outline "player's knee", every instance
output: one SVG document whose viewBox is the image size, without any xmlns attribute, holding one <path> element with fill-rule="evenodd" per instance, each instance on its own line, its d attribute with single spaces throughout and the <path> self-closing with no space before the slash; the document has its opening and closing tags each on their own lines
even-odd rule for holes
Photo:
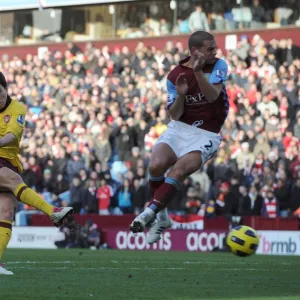
<svg viewBox="0 0 300 300">
<path fill-rule="evenodd" d="M 186 176 L 187 176 L 187 169 L 184 167 L 180 167 L 174 166 L 170 172 L 168 176 L 169 176 L 178 180 L 179 181 L 183 181 Z"/>
<path fill-rule="evenodd" d="M 163 175 L 165 171 L 164 168 L 164 164 L 161 160 L 157 159 L 150 160 L 149 171 L 151 175 L 156 177 L 161 176 Z"/>
<path fill-rule="evenodd" d="M 9 210 L 4 210 L 4 211 L 0 213 L 0 220 L 12 221 L 10 222 L 12 222 L 14 218 L 14 210 L 12 209 L 7 209 Z"/>
<path fill-rule="evenodd" d="M 22 183 L 23 183 L 23 181 L 20 175 L 17 173 L 13 171 L 8 168 L 5 167 L 1 169 L 0 176 L 1 187 L 7 188 L 8 189 L 12 191 L 14 191 L 17 186 Z"/>
<path fill-rule="evenodd" d="M 11 193 L 0 193 L 0 220 L 2 220 L 13 221 L 14 213 L 16 206 L 16 200 L 13 194 Z"/>
</svg>

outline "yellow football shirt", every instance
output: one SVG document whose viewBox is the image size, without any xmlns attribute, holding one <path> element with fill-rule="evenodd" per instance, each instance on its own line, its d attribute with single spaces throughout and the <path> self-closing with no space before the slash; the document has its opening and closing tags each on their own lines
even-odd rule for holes
<svg viewBox="0 0 300 300">
<path fill-rule="evenodd" d="M 6 134 L 11 133 L 15 135 L 16 139 L 14 143 L 5 147 L 0 148 L 0 157 L 6 159 L 13 165 L 18 168 L 19 172 L 22 173 L 22 166 L 20 160 L 18 156 L 20 149 L 20 142 L 23 134 L 25 123 L 25 118 L 27 111 L 25 106 L 17 100 L 8 98 L 9 103 L 10 102 L 8 106 L 2 111 L 0 111 L 0 138 L 4 137 Z"/>
</svg>

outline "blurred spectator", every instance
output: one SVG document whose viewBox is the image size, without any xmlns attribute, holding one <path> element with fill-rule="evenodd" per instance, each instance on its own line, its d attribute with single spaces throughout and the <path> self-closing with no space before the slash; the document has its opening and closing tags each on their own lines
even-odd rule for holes
<svg viewBox="0 0 300 300">
<path fill-rule="evenodd" d="M 53 192 L 58 195 L 61 194 L 65 192 L 69 189 L 69 182 L 65 179 L 64 179 L 63 175 L 59 173 L 56 178 L 55 180 L 55 184 Z"/>
<path fill-rule="evenodd" d="M 187 213 L 190 213 L 197 214 L 198 210 L 200 209 L 201 203 L 200 199 L 197 197 L 197 193 L 195 189 L 192 187 L 190 187 L 187 192 L 187 196 L 186 200 L 185 207 L 187 211 Z"/>
<path fill-rule="evenodd" d="M 256 29 L 263 27 L 263 24 L 265 16 L 265 10 L 263 6 L 261 5 L 259 0 L 255 0 L 253 1 L 253 5 L 251 8 L 252 17 L 251 28 Z"/>
<path fill-rule="evenodd" d="M 55 242 L 55 245 L 59 248 L 75 248 L 79 247 L 79 235 L 78 226 L 76 223 L 76 222 L 73 217 L 70 216 L 66 222 L 61 228 L 60 231 L 64 233 L 65 235 L 65 240 Z"/>
<path fill-rule="evenodd" d="M 95 155 L 98 161 L 103 164 L 103 163 L 107 163 L 110 158 L 112 153 L 111 146 L 109 142 L 107 134 L 105 132 L 101 132 L 97 137 L 97 138 L 94 142 Z"/>
<path fill-rule="evenodd" d="M 177 16 L 177 21 L 176 25 L 173 29 L 173 34 L 185 34 L 190 33 L 190 30 L 188 20 L 184 20 L 179 16 L 178 18 Z"/>
<path fill-rule="evenodd" d="M 84 196 L 84 188 L 82 185 L 82 183 L 79 176 L 78 175 L 74 175 L 72 179 L 72 183 L 70 189 L 70 195 L 71 201 L 70 205 L 74 208 L 74 212 L 76 213 L 80 213 L 80 212 L 83 207 L 85 199 Z"/>
<path fill-rule="evenodd" d="M 89 179 L 86 184 L 86 187 L 83 192 L 83 208 L 81 212 L 82 213 L 98 213 L 98 208 L 97 191 L 97 185 L 95 180 L 93 179 Z"/>
<path fill-rule="evenodd" d="M 87 220 L 84 226 L 81 228 L 79 236 L 79 244 L 81 248 L 99 249 L 101 242 L 101 234 L 98 228 L 97 224 L 96 224 L 91 220 Z"/>
<path fill-rule="evenodd" d="M 251 205 L 251 200 L 248 194 L 247 188 L 244 186 L 240 186 L 239 189 L 239 200 L 238 198 L 239 203 L 238 204 L 237 215 L 241 216 L 250 215 Z"/>
<path fill-rule="evenodd" d="M 135 178 L 133 181 L 133 200 L 132 200 L 134 208 L 134 212 L 135 214 L 139 214 L 144 208 L 145 204 L 148 199 L 147 188 L 146 190 L 145 184 L 142 179 Z"/>
<path fill-rule="evenodd" d="M 298 178 L 295 183 L 291 190 L 290 199 L 290 208 L 293 213 L 298 210 L 299 210 L 300 206 L 300 178 Z M 298 217 L 300 214 L 298 213 L 297 213 Z"/>
<path fill-rule="evenodd" d="M 195 7 L 195 11 L 191 14 L 188 21 L 189 25 L 190 31 L 193 32 L 200 30 L 209 31 L 210 29 L 208 23 L 207 17 L 205 13 L 203 12 L 202 7 L 199 3 Z"/>
<path fill-rule="evenodd" d="M 263 198 L 259 194 L 257 188 L 253 184 L 250 188 L 249 192 L 250 202 L 250 210 L 251 210 L 250 214 L 256 216 L 260 216 L 262 208 L 263 200 Z"/>
<path fill-rule="evenodd" d="M 160 20 L 160 24 L 159 29 L 161 35 L 169 35 L 171 31 L 171 27 L 169 23 L 167 22 L 165 18 L 161 18 Z"/>
<path fill-rule="evenodd" d="M 128 179 L 125 179 L 122 185 L 118 190 L 116 193 L 117 205 L 123 213 L 132 213 L 134 212 L 133 203 L 133 190 Z"/>
<path fill-rule="evenodd" d="M 278 210 L 278 202 L 271 188 L 267 192 L 266 190 L 266 195 L 263 202 L 262 212 L 261 215 L 265 217 L 274 218 L 278 216 L 279 215 Z"/>
<path fill-rule="evenodd" d="M 53 179 L 52 173 L 50 169 L 45 169 L 43 173 L 42 183 L 42 190 L 45 192 L 53 192 L 55 187 L 55 181 Z"/>
<path fill-rule="evenodd" d="M 29 166 L 28 162 L 24 162 L 23 165 L 23 172 L 22 177 L 24 182 L 29 188 L 33 188 L 35 189 L 36 184 L 36 180 L 35 173 L 29 167 Z"/>
<path fill-rule="evenodd" d="M 289 212 L 288 213 L 290 195 L 289 188 L 287 184 L 281 179 L 280 178 L 277 182 L 277 186 L 274 192 L 274 196 L 275 196 L 278 202 L 279 211 L 279 215 L 282 217 L 287 217 Z"/>
<path fill-rule="evenodd" d="M 230 185 L 227 183 L 221 184 L 221 192 L 223 188 L 224 198 L 224 214 L 228 216 L 235 215 L 237 215 L 237 213 L 239 206 L 239 201 L 238 203 L 239 195 L 239 181 L 237 177 L 233 176 L 230 181 Z"/>
<path fill-rule="evenodd" d="M 84 169 L 84 162 L 82 158 L 80 157 L 80 153 L 78 152 L 73 152 L 72 154 L 71 152 L 71 157 L 68 161 L 67 163 L 67 167 L 66 171 L 69 179 L 71 181 L 75 174 L 77 174 L 81 171 L 80 170 Z"/>
<path fill-rule="evenodd" d="M 100 187 L 98 188 L 96 197 L 97 197 L 98 202 L 99 214 L 102 215 L 107 215 L 109 214 L 109 210 L 111 203 L 111 199 L 114 195 L 114 193 L 112 188 L 109 184 L 108 186 L 106 179 L 101 179 L 100 183 Z"/>
</svg>

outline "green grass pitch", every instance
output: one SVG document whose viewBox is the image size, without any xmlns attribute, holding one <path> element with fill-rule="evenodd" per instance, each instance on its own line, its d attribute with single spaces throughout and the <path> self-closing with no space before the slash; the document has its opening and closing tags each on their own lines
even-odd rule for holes
<svg viewBox="0 0 300 300">
<path fill-rule="evenodd" d="M 0 300 L 17 300 L 78 299 L 82 300 L 89 299 L 116 299 L 120 300 L 147 299 L 161 300 L 165 299 L 180 300 L 198 299 L 247 300 L 300 300 L 300 261 L 299 257 L 277 256 L 255 256 L 247 258 L 240 258 L 228 253 L 224 253 L 158 252 L 131 252 L 107 250 L 108 251 L 74 250 L 15 250 L 8 249 L 4 261 L 8 269 L 14 272 L 15 276 L 0 276 Z"/>
</svg>

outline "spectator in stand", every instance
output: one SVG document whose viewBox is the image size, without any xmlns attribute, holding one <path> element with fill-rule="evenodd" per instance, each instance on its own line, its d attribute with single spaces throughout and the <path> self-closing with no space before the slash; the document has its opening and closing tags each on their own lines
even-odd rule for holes
<svg viewBox="0 0 300 300">
<path fill-rule="evenodd" d="M 101 234 L 97 225 L 91 220 L 87 220 L 84 226 L 81 228 L 79 236 L 79 244 L 81 248 L 99 249 L 101 242 Z"/>
<path fill-rule="evenodd" d="M 35 174 L 29 167 L 29 165 L 27 161 L 26 160 L 23 164 L 23 172 L 22 177 L 25 184 L 30 188 L 36 189 L 35 188 L 36 184 L 36 179 Z"/>
<path fill-rule="evenodd" d="M 237 211 L 237 215 L 242 216 L 250 215 L 251 207 L 251 200 L 248 194 L 247 187 L 245 186 L 240 186 L 239 189 L 238 207 Z"/>
<path fill-rule="evenodd" d="M 98 209 L 97 190 L 97 184 L 95 180 L 93 179 L 89 179 L 86 184 L 86 186 L 83 192 L 83 206 L 81 212 L 81 214 L 84 214 L 89 213 L 87 214 L 94 213 L 98 213 Z"/>
<path fill-rule="evenodd" d="M 114 193 L 112 187 L 108 184 L 107 183 L 106 179 L 102 179 L 100 182 L 100 186 L 97 191 L 97 195 L 96 196 L 98 201 L 99 215 L 107 215 L 109 214 L 109 210 L 111 203 L 111 199 L 114 195 Z"/>
<path fill-rule="evenodd" d="M 255 0 L 253 1 L 253 5 L 251 8 L 252 17 L 251 28 L 256 29 L 262 28 L 264 26 L 263 24 L 265 16 L 265 10 L 263 6 L 261 5 L 259 0 Z"/>
<path fill-rule="evenodd" d="M 74 212 L 76 213 L 80 213 L 81 209 L 83 208 L 83 204 L 85 200 L 84 197 L 84 188 L 80 179 L 79 175 L 74 175 L 72 179 L 72 183 L 70 189 L 70 198 L 71 202 L 70 205 L 71 206 L 74 208 Z"/>
<path fill-rule="evenodd" d="M 261 215 L 265 217 L 272 218 L 276 218 L 278 215 L 279 217 L 278 206 L 278 202 L 274 194 L 272 189 L 269 188 L 266 192 L 265 195 L 263 202 Z"/>
<path fill-rule="evenodd" d="M 300 216 L 300 177 L 296 179 L 296 181 L 291 190 L 290 198 L 290 202 L 289 206 L 291 211 L 293 214 L 294 215 Z"/>
<path fill-rule="evenodd" d="M 108 137 L 106 133 L 102 131 L 102 132 L 98 134 L 97 138 L 95 139 L 94 144 L 95 155 L 98 161 L 103 164 L 108 162 L 110 158 L 112 153 L 111 146 L 109 142 Z"/>
<path fill-rule="evenodd" d="M 203 13 L 202 6 L 199 4 L 198 3 L 195 7 L 195 11 L 191 14 L 188 21 L 190 30 L 191 32 L 200 31 L 198 30 L 209 31 L 210 29 L 208 23 L 207 17 L 205 13 L 204 11 Z"/>
<path fill-rule="evenodd" d="M 73 177 L 80 172 L 80 170 L 84 169 L 85 168 L 83 158 L 82 160 L 81 156 L 79 152 L 73 152 L 72 154 L 71 152 L 71 158 L 68 160 L 67 164 L 67 168 L 66 170 L 68 177 L 69 180 L 72 180 Z"/>
<path fill-rule="evenodd" d="M 274 196 L 275 196 L 278 202 L 279 212 L 280 217 L 287 217 L 289 213 L 289 204 L 290 194 L 289 187 L 286 182 L 285 183 L 282 179 L 278 179 L 280 180 L 277 180 L 277 186 L 274 192 Z"/>
<path fill-rule="evenodd" d="M 132 213 L 134 212 L 133 201 L 133 195 L 134 193 L 132 188 L 128 179 L 125 179 L 122 186 L 120 187 L 116 193 L 116 197 L 118 206 L 122 212 L 123 213 Z"/>
<path fill-rule="evenodd" d="M 260 195 L 259 194 L 257 189 L 254 184 L 250 188 L 249 192 L 250 204 L 250 215 L 256 216 L 260 216 L 262 208 L 263 200 L 262 196 Z"/>
<path fill-rule="evenodd" d="M 56 179 L 54 179 L 55 183 L 53 192 L 57 195 L 59 195 L 69 190 L 69 182 L 64 178 L 63 174 L 58 173 Z"/>
<path fill-rule="evenodd" d="M 171 31 L 171 27 L 170 25 L 165 18 L 161 18 L 160 21 L 159 30 L 161 35 L 169 35 Z"/>
<path fill-rule="evenodd" d="M 135 178 L 133 181 L 133 199 L 134 213 L 137 215 L 143 210 L 148 199 L 147 189 L 146 188 L 145 183 L 143 179 Z"/>
<path fill-rule="evenodd" d="M 197 197 L 197 193 L 195 189 L 192 187 L 190 187 L 187 192 L 187 196 L 185 204 L 185 208 L 187 212 L 188 213 L 197 214 L 198 210 L 200 209 L 201 203 L 200 199 Z"/>
<path fill-rule="evenodd" d="M 190 33 L 190 30 L 188 20 L 181 19 L 183 18 L 179 16 L 178 18 L 177 16 L 177 21 L 176 26 L 174 26 L 172 33 L 175 34 L 186 34 Z"/>
</svg>

